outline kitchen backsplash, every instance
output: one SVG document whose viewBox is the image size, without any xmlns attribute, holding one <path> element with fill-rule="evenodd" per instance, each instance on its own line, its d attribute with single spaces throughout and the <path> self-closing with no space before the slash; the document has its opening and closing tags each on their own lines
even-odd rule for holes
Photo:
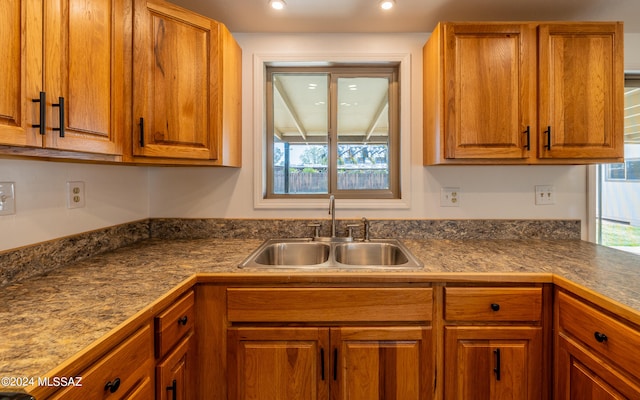
<svg viewBox="0 0 640 400">
<path fill-rule="evenodd" d="M 167 240 L 212 238 L 231 239 L 243 238 L 262 239 L 282 237 L 312 237 L 315 228 L 307 226 L 312 223 L 321 223 L 320 236 L 329 236 L 331 220 L 277 219 L 151 219 L 128 223 L 7 251 L 0 252 L 0 286 L 19 281 L 34 276 L 44 274 L 63 265 L 150 238 Z M 580 220 L 379 220 L 371 219 L 370 224 L 370 238 L 427 239 L 539 239 L 553 240 L 568 239 L 579 240 L 581 236 Z M 337 236 L 344 236 L 346 224 L 360 224 L 361 220 L 337 220 Z M 356 238 L 362 238 L 362 228 L 356 228 L 353 233 Z"/>
<path fill-rule="evenodd" d="M 581 226 L 579 220 L 417 220 L 404 220 L 370 219 L 370 238 L 429 239 L 581 239 Z M 312 237 L 315 229 L 308 224 L 321 223 L 320 236 L 330 236 L 330 220 L 305 219 L 151 219 L 150 224 L 151 237 L 166 239 L 227 238 L 244 238 L 265 239 L 277 237 Z M 361 220 L 355 219 L 337 220 L 337 236 L 346 236 L 346 224 L 362 224 Z M 355 228 L 353 237 L 362 238 L 362 228 Z"/>
</svg>

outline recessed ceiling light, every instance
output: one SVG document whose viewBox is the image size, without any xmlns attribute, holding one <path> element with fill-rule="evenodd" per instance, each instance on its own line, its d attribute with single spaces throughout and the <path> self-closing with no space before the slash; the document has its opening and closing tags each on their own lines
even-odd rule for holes
<svg viewBox="0 0 640 400">
<path fill-rule="evenodd" d="M 384 10 L 389 10 L 393 8 L 395 4 L 395 0 L 381 0 L 379 4 L 380 8 Z"/>
<path fill-rule="evenodd" d="M 284 9 L 285 5 L 286 4 L 284 0 L 270 0 L 269 3 L 271 7 L 272 8 L 276 10 L 280 10 Z"/>
</svg>

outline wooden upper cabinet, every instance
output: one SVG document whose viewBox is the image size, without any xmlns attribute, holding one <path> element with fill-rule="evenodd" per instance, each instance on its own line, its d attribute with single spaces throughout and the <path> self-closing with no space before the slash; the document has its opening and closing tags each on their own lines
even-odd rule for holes
<svg viewBox="0 0 640 400">
<path fill-rule="evenodd" d="M 444 27 L 445 86 L 444 91 L 446 141 L 445 158 L 527 158 L 529 154 L 527 129 L 535 131 L 535 26 L 523 24 L 486 25 L 470 24 L 451 24 Z"/>
<path fill-rule="evenodd" d="M 0 98 L 0 143 L 10 145 L 40 147 L 119 156 L 122 152 L 125 54 L 125 32 L 128 28 L 126 0 L 59 0 L 43 1 L 29 0 L 1 2 L 0 62 L 7 73 L 0 78 L 3 89 Z M 42 91 L 44 102 L 33 102 L 39 98 Z"/>
<path fill-rule="evenodd" d="M 621 23 L 480 23 L 442 23 L 437 26 L 423 50 L 424 64 L 424 164 L 476 164 L 480 163 L 507 164 L 612 162 L 620 160 L 623 155 L 623 92 L 624 86 L 622 32 Z"/>
<path fill-rule="evenodd" d="M 49 129 L 46 146 L 59 149 L 108 154 L 122 154 L 123 122 L 124 115 L 125 33 L 131 24 L 127 22 L 128 7 L 125 0 L 45 0 L 44 36 L 45 54 L 45 77 L 44 86 L 47 93 L 47 124 Z"/>
<path fill-rule="evenodd" d="M 212 20 L 160 0 L 136 0 L 134 18 L 134 68 L 133 156 L 176 159 L 215 160 L 224 165 L 239 165 L 240 105 L 240 49 L 224 26 Z"/>
<path fill-rule="evenodd" d="M 540 139 L 538 143 L 539 158 L 568 158 L 572 159 L 611 158 L 623 158 L 624 104 L 623 29 L 622 23 L 577 23 L 573 24 L 542 24 L 539 28 L 539 105 Z"/>
<path fill-rule="evenodd" d="M 40 129 L 32 126 L 39 124 L 39 105 L 31 100 L 38 99 L 42 86 L 42 2 L 33 0 L 26 1 L 12 0 L 0 1 L 0 67 L 2 71 L 0 75 L 0 130 L 0 144 L 24 146 L 42 146 L 42 138 L 38 133 Z"/>
</svg>

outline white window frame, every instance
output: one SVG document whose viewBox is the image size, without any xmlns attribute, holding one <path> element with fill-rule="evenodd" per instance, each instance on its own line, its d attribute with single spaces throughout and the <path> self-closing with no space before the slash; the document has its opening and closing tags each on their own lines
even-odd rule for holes
<svg viewBox="0 0 640 400">
<path fill-rule="evenodd" d="M 254 209 L 312 209 L 325 208 L 328 201 L 324 198 L 311 198 L 307 199 L 293 198 L 265 198 L 267 187 L 267 173 L 266 156 L 267 152 L 266 121 L 266 65 L 326 65 L 332 63 L 349 64 L 378 63 L 387 62 L 399 64 L 400 113 L 399 120 L 400 150 L 400 189 L 401 197 L 397 199 L 339 199 L 339 205 L 341 209 L 409 209 L 411 194 L 411 102 L 411 54 L 407 53 L 399 54 L 383 54 L 379 55 L 367 53 L 360 55 L 346 55 L 324 54 L 311 55 L 255 54 L 253 60 L 253 96 L 254 124 L 253 128 L 254 142 Z"/>
</svg>

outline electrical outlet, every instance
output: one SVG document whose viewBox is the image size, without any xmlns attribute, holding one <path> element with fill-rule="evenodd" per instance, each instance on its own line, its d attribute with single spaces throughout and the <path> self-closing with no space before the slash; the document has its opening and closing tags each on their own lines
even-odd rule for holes
<svg viewBox="0 0 640 400">
<path fill-rule="evenodd" d="M 535 205 L 550 205 L 555 204 L 555 187 L 551 185 L 539 185 L 535 187 Z"/>
<path fill-rule="evenodd" d="M 440 205 L 442 207 L 459 207 L 461 198 L 460 193 L 460 188 L 454 187 L 449 187 L 447 188 L 441 188 Z"/>
<path fill-rule="evenodd" d="M 71 209 L 76 208 L 81 208 L 85 207 L 85 189 L 83 181 L 68 181 L 67 184 L 67 208 Z"/>
<path fill-rule="evenodd" d="M 15 186 L 14 182 L 0 182 L 0 215 L 8 215 L 15 214 Z"/>
</svg>

